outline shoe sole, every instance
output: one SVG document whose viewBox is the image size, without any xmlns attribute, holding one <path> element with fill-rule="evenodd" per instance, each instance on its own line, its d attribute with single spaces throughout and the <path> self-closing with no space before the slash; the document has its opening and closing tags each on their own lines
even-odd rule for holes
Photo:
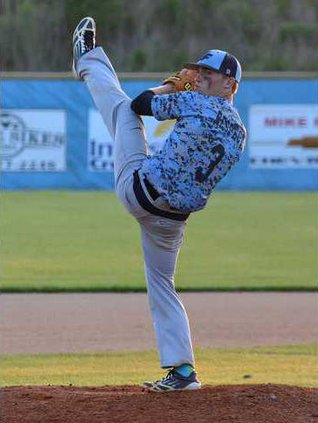
<svg viewBox="0 0 318 423">
<path fill-rule="evenodd" d="M 82 80 L 78 75 L 76 71 L 75 61 L 74 58 L 74 54 L 75 46 L 79 40 L 80 34 L 83 31 L 89 30 L 93 32 L 95 36 L 96 34 L 96 24 L 93 18 L 89 17 L 86 17 L 82 19 L 81 20 L 74 30 L 72 39 L 73 45 L 73 55 L 72 68 L 72 72 L 75 78 L 75 79 Z"/>
<path fill-rule="evenodd" d="M 84 30 L 90 30 L 96 33 L 96 24 L 93 18 L 89 17 L 84 17 L 79 23 L 76 27 L 73 33 L 73 45 L 75 41 L 75 38 L 79 36 L 80 32 Z M 92 27 L 87 27 L 90 25 L 88 25 L 90 22 L 91 26 Z M 85 24 L 86 22 L 86 26 Z"/>
<path fill-rule="evenodd" d="M 201 389 L 201 384 L 197 382 L 193 382 L 185 387 L 186 388 L 181 388 L 179 389 L 173 388 L 163 385 L 161 385 L 158 383 L 151 386 L 146 386 L 144 383 L 144 387 L 153 392 L 167 393 L 168 392 L 196 390 Z"/>
</svg>

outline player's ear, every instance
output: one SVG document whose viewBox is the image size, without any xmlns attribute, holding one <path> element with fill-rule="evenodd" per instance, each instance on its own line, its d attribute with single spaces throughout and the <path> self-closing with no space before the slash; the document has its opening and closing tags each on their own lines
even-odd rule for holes
<svg viewBox="0 0 318 423">
<path fill-rule="evenodd" d="M 234 80 L 234 83 L 232 87 L 232 94 L 236 94 L 238 90 L 238 85 L 239 85 L 237 81 Z"/>
<path fill-rule="evenodd" d="M 236 93 L 238 88 L 238 84 L 233 77 L 231 77 L 225 76 L 225 81 L 224 86 L 225 90 L 231 92 L 233 94 L 235 94 Z"/>
</svg>

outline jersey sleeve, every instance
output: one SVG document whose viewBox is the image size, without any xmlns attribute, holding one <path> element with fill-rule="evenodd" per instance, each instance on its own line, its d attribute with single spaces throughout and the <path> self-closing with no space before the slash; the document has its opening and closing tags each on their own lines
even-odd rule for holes
<svg viewBox="0 0 318 423">
<path fill-rule="evenodd" d="M 154 116 L 157 120 L 162 121 L 160 120 L 176 119 L 193 113 L 195 106 L 196 102 L 194 101 L 196 97 L 195 93 L 182 91 L 173 94 L 161 95 L 155 95 L 152 99 L 151 104 L 151 108 Z"/>
<path fill-rule="evenodd" d="M 153 114 L 151 108 L 151 101 L 154 95 L 154 94 L 151 90 L 147 90 L 143 92 L 133 100 L 132 100 L 131 104 L 131 108 L 136 114 L 141 115 L 153 116 Z"/>
</svg>

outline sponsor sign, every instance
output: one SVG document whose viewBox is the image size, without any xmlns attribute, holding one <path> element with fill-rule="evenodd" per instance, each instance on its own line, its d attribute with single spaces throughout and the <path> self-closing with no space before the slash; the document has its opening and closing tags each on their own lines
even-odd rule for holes
<svg viewBox="0 0 318 423">
<path fill-rule="evenodd" d="M 113 148 L 113 141 L 103 121 L 99 112 L 95 109 L 90 109 L 89 114 L 89 123 L 88 158 L 88 170 L 94 172 L 112 172 L 114 167 Z M 173 127 L 174 121 L 168 121 L 160 122 L 149 116 L 143 117 L 149 149 L 148 153 L 151 154 L 155 151 L 161 148 L 163 141 L 167 138 Z"/>
<path fill-rule="evenodd" d="M 250 107 L 249 114 L 249 131 L 248 135 L 249 153 L 249 159 L 250 167 L 255 168 L 318 168 L 318 105 L 273 105 L 254 105 Z"/>
<path fill-rule="evenodd" d="M 112 139 L 104 123 L 100 114 L 94 109 L 89 109 L 88 148 L 88 170 L 94 172 L 98 171 L 105 172 L 113 172 L 114 165 L 113 162 L 113 144 Z"/>
<path fill-rule="evenodd" d="M 64 110 L 44 110 L 30 109 L 26 110 L 14 109 L 9 109 L 0 111 L 0 166 L 2 171 L 15 172 L 61 172 L 66 170 L 66 115 Z"/>
</svg>

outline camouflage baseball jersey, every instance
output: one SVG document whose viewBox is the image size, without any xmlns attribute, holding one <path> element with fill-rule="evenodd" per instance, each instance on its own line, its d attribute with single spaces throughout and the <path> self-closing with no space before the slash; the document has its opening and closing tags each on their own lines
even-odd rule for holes
<svg viewBox="0 0 318 423">
<path fill-rule="evenodd" d="M 177 119 L 173 130 L 165 142 L 161 150 L 150 156 L 144 161 L 141 171 L 172 208 L 185 212 L 197 211 L 204 208 L 210 195 L 217 184 L 240 158 L 245 145 L 246 131 L 237 111 L 228 101 L 219 97 L 207 96 L 197 92 L 180 92 L 175 94 L 154 96 L 151 105 L 154 116 L 157 120 Z"/>
</svg>

